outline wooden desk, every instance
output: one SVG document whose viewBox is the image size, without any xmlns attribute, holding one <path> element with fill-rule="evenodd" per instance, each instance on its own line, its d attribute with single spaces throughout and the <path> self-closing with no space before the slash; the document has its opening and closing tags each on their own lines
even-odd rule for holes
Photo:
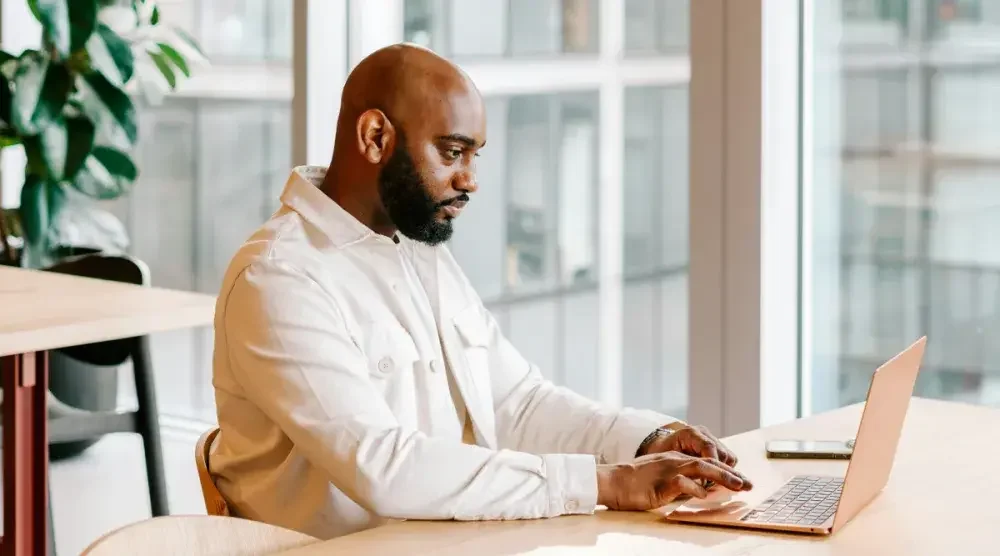
<svg viewBox="0 0 1000 556">
<path fill-rule="evenodd" d="M 0 354 L 2 358 L 3 418 L 4 532 L 1 555 L 37 555 L 45 553 L 46 538 L 48 446 L 46 401 L 47 383 L 47 350 L 97 342 L 141 336 L 160 331 L 212 324 L 215 297 L 44 272 L 0 266 Z"/>
<path fill-rule="evenodd" d="M 796 556 L 844 554 L 852 556 L 939 555 L 1000 554 L 1000 432 L 1000 410 L 921 399 L 912 400 L 892 475 L 886 489 L 845 528 L 828 538 L 682 525 L 665 522 L 659 512 L 638 513 L 599 511 L 596 515 L 525 521 L 460 523 L 452 522 L 401 522 L 286 552 L 286 556 L 314 556 L 332 554 L 400 554 L 506 556 L 529 554 L 533 556 L 562 555 L 759 555 Z M 763 447 L 766 439 L 789 438 L 842 439 L 854 437 L 860 414 L 860 405 L 729 438 L 724 441 L 739 454 L 739 467 L 755 482 L 755 489 L 774 489 L 796 473 L 845 473 L 847 463 L 831 461 L 772 461 L 765 458 Z"/>
</svg>

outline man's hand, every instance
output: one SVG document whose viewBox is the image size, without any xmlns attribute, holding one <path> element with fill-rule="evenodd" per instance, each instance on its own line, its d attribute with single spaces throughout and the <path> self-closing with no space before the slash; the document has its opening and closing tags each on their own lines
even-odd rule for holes
<svg viewBox="0 0 1000 556">
<path fill-rule="evenodd" d="M 655 438 L 643 449 L 639 455 L 643 455 L 675 451 L 689 455 L 718 460 L 731 467 L 735 466 L 737 462 L 735 454 L 713 435 L 709 431 L 705 426 L 689 426 L 678 430 L 666 436 L 659 436 Z"/>
<path fill-rule="evenodd" d="M 598 465 L 598 503 L 614 510 L 627 510 L 642 511 L 655 509 L 670 503 L 680 495 L 688 495 L 699 498 L 706 498 L 707 492 L 698 482 L 710 481 L 734 491 L 750 490 L 753 486 L 746 477 L 720 461 L 707 458 L 700 458 L 674 452 L 647 455 L 625 464 Z"/>
</svg>

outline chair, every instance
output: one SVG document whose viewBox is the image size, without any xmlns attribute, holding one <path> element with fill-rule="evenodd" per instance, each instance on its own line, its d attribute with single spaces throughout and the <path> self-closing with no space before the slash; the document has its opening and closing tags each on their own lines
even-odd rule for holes
<svg viewBox="0 0 1000 556">
<path fill-rule="evenodd" d="M 114 340 L 65 348 L 56 351 L 71 365 L 105 367 L 120 365 L 131 359 L 138 405 L 135 411 L 86 411 L 64 404 L 49 393 L 49 415 L 50 443 L 61 443 L 83 441 L 106 434 L 126 432 L 139 434 L 142 438 L 152 517 L 169 515 L 162 455 L 154 379 L 151 364 L 148 336 L 141 336 L 127 339 Z M 140 261 L 127 256 L 89 254 L 66 259 L 45 270 L 52 272 L 140 285 L 149 285 L 148 268 Z M 86 367 L 80 371 L 86 373 Z"/>
<path fill-rule="evenodd" d="M 117 556 L 127 554 L 141 554 L 145 556 L 171 556 L 179 554 L 194 556 L 235 556 L 272 554 L 291 550 L 318 542 L 317 538 L 276 526 L 239 518 L 219 516 L 170 516 L 150 519 L 122 527 L 99 538 L 82 552 L 82 556 Z"/>
<path fill-rule="evenodd" d="M 231 512 L 226 501 L 218 489 L 210 472 L 209 462 L 213 444 L 220 430 L 216 427 L 204 433 L 199 439 L 195 448 L 195 459 L 200 482 L 207 513 L 213 516 L 232 516 Z"/>
</svg>

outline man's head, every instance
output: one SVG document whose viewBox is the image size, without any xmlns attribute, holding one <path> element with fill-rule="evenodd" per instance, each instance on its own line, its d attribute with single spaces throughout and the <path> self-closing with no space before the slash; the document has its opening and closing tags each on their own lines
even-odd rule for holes
<svg viewBox="0 0 1000 556">
<path fill-rule="evenodd" d="M 448 240 L 452 233 L 452 221 L 476 190 L 475 159 L 486 140 L 486 122 L 482 98 L 469 78 L 454 65 L 426 49 L 408 45 L 395 45 L 377 51 L 366 58 L 354 69 L 345 84 L 333 160 L 325 188 L 349 212 L 377 232 L 390 235 L 397 231 L 412 239 L 430 244 L 437 244 Z"/>
</svg>

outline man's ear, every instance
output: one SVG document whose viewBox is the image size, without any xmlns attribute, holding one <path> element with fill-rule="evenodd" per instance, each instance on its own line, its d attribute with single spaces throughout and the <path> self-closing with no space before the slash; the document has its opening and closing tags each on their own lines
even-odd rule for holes
<svg viewBox="0 0 1000 556">
<path fill-rule="evenodd" d="M 391 147 L 395 138 L 395 130 L 392 124 L 381 110 L 373 109 L 366 111 L 359 117 L 357 127 L 357 138 L 359 151 L 371 164 L 379 164 L 382 160 L 390 155 Z"/>
</svg>

